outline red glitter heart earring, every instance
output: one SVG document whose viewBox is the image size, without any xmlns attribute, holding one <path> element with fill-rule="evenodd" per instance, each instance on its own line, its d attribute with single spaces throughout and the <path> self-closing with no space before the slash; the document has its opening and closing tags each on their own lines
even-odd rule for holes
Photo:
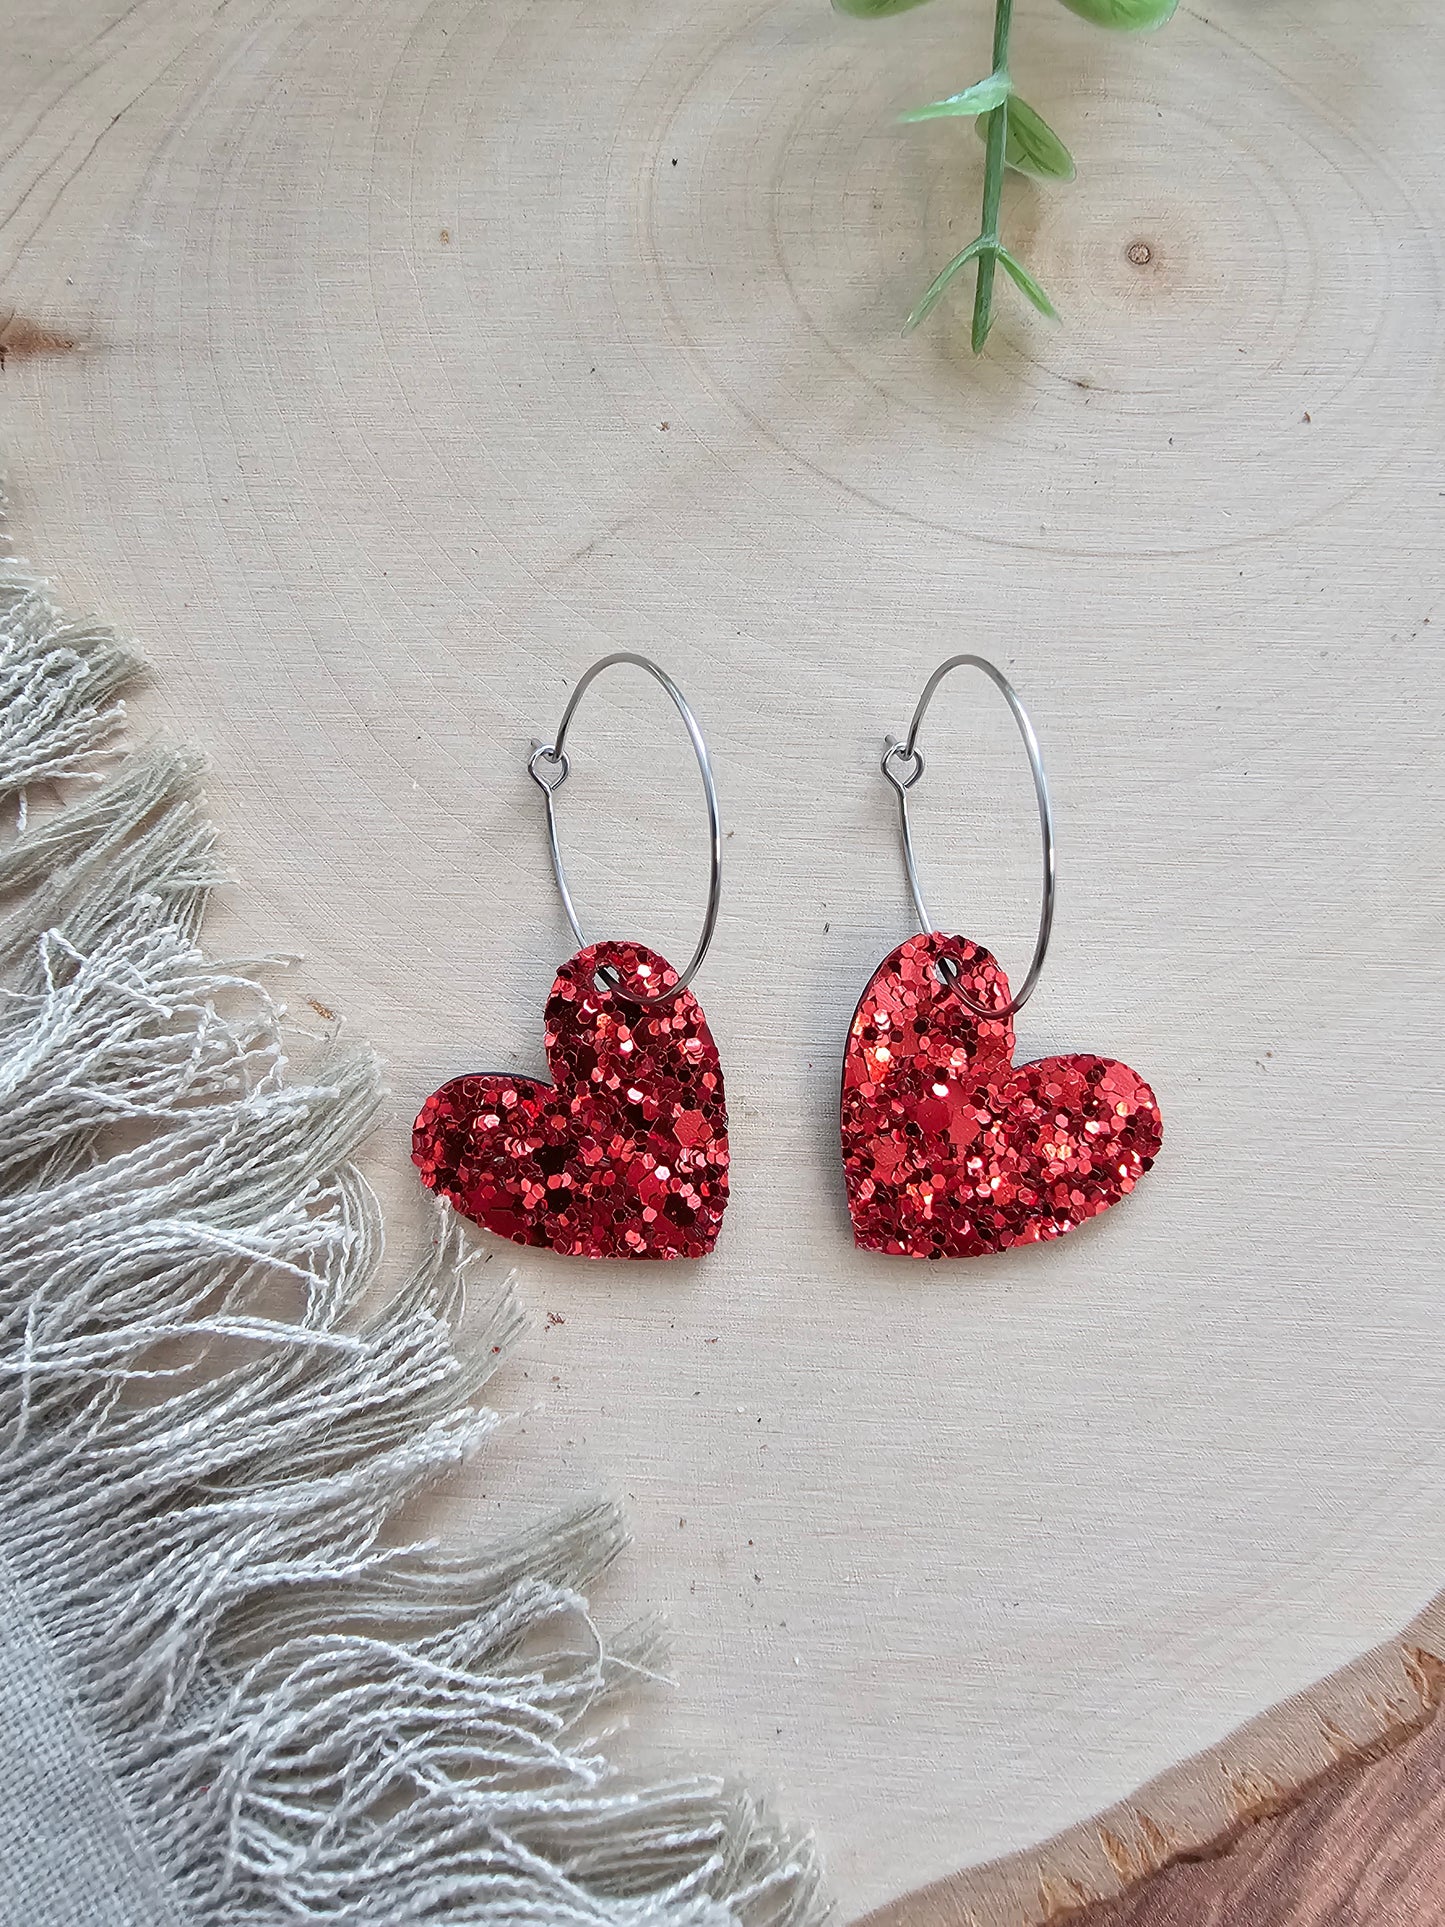
<svg viewBox="0 0 1445 1927">
<path fill-rule="evenodd" d="M 720 904 L 722 842 L 716 791 L 705 740 L 681 691 L 655 663 L 622 651 L 598 661 L 580 678 L 567 704 L 553 744 L 534 747 L 527 770 L 544 793 L 551 860 L 565 911 L 580 949 L 559 971 L 545 1008 L 544 1041 L 553 1083 L 522 1076 L 471 1074 L 453 1079 L 427 1098 L 413 1128 L 413 1158 L 425 1182 L 474 1222 L 514 1242 L 587 1258 L 665 1259 L 702 1257 L 713 1248 L 727 1201 L 729 1152 L 724 1088 L 718 1053 L 701 1008 L 688 987 L 710 948 Z M 687 967 L 680 973 L 649 948 L 632 941 L 586 942 L 574 907 L 559 844 L 554 797 L 571 772 L 564 741 L 582 696 L 599 673 L 624 662 L 642 669 L 664 688 L 685 724 L 701 773 L 709 822 L 711 873 L 702 933 Z"/>
<path fill-rule="evenodd" d="M 856 1009 L 844 1058 L 841 1106 L 843 1163 L 856 1244 L 863 1249 L 922 1258 L 971 1257 L 1061 1236 L 1120 1200 L 1152 1165 L 1163 1135 L 1159 1109 L 1150 1087 L 1124 1065 L 1091 1055 L 1067 1055 L 1015 1066 L 1013 1017 L 1033 993 L 1047 955 L 1054 908 L 1055 862 L 1052 812 L 1038 740 L 1015 690 L 992 662 L 964 653 L 941 663 L 924 686 L 904 742 L 887 737 L 881 768 L 898 795 L 905 867 L 922 934 L 907 940 L 878 966 Z M 907 798 L 925 770 L 917 738 L 935 690 L 946 675 L 962 665 L 982 671 L 1010 705 L 1028 754 L 1043 833 L 1043 898 L 1034 956 L 1016 996 L 996 960 L 976 942 L 934 929 L 920 889 Z"/>
</svg>

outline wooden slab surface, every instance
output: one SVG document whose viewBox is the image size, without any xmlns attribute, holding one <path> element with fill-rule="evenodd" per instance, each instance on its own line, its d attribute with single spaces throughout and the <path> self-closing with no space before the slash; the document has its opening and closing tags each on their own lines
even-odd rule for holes
<svg viewBox="0 0 1445 1927">
<path fill-rule="evenodd" d="M 215 939 L 242 952 L 301 952 L 288 992 L 300 1021 L 369 1035 L 388 1058 L 395 1099 L 370 1161 L 400 1243 L 425 1231 L 405 1139 L 418 1100 L 462 1068 L 540 1068 L 540 1004 L 567 946 L 524 759 L 589 661 L 637 646 L 678 674 L 711 737 L 728 834 L 725 913 L 699 985 L 728 1073 L 737 1191 L 714 1259 L 657 1271 L 520 1260 L 535 1332 L 506 1389 L 525 1416 L 449 1507 L 449 1531 L 602 1484 L 628 1499 L 637 1545 L 598 1610 L 671 1614 L 676 1688 L 640 1702 L 629 1747 L 744 1771 L 819 1832 L 845 1918 L 946 1879 L 955 1919 L 1018 1921 L 1076 1864 L 1095 1818 L 1150 1784 L 1179 1841 L 1212 1838 L 1233 1811 L 1217 1763 L 1270 1707 L 1329 1679 L 1290 1727 L 1289 1774 L 1325 1765 L 1335 1728 L 1367 1740 L 1403 1686 L 1336 1676 L 1412 1621 L 1443 1586 L 1442 1022 L 1441 259 L 1445 52 L 1431 0 L 1191 0 L 1157 38 L 1106 37 L 1047 0 L 1019 0 L 1017 75 L 1078 153 L 1077 186 L 1009 189 L 1007 227 L 1066 315 L 1053 331 L 1009 302 L 988 359 L 969 360 L 960 305 L 904 340 L 899 317 L 975 222 L 979 149 L 968 129 L 896 127 L 899 109 L 974 79 L 987 61 L 985 8 L 948 0 L 871 28 L 812 0 L 591 0 L 15 0 L 0 72 L 0 415 L 17 536 L 67 595 L 142 637 L 156 668 L 136 721 L 203 744 L 232 872 Z M 1061 822 L 1059 934 L 1020 1052 L 1089 1047 L 1132 1062 L 1162 1096 L 1165 1155 L 1135 1198 L 1063 1246 L 969 1267 L 916 1268 L 852 1251 L 835 1154 L 837 1063 L 857 993 L 910 923 L 879 752 L 937 659 L 972 645 L 1008 666 L 1042 733 Z M 580 726 L 566 831 L 587 926 L 686 952 L 704 888 L 696 778 L 665 702 L 640 680 L 600 687 Z M 1023 965 L 1037 908 L 1030 792 L 1005 715 L 961 684 L 940 704 L 919 820 L 939 916 Z"/>
</svg>

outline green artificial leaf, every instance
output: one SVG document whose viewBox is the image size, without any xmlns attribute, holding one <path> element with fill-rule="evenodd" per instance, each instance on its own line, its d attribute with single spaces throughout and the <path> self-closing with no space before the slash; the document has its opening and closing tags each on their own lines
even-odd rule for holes
<svg viewBox="0 0 1445 1927">
<path fill-rule="evenodd" d="M 1035 110 L 1015 95 L 1009 103 L 1006 149 L 1006 164 L 1018 172 L 1038 178 L 1072 182 L 1077 172 L 1073 158 L 1062 141 Z M 987 139 L 987 123 L 979 122 L 978 129 L 980 138 Z"/>
<path fill-rule="evenodd" d="M 997 258 L 1015 284 L 1039 313 L 1054 322 L 1059 319 L 1056 309 L 1043 288 L 1033 276 L 1006 248 L 999 246 L 997 250 Z"/>
<path fill-rule="evenodd" d="M 941 270 L 911 311 L 905 324 L 905 331 L 911 331 L 921 323 L 937 304 L 953 278 L 970 262 L 995 245 L 980 235 L 958 254 Z"/>
<path fill-rule="evenodd" d="M 1156 28 L 1167 22 L 1176 11 L 1178 0 L 1062 0 L 1062 4 L 1077 15 L 1095 24 L 1123 30 L 1148 30 Z"/>
<path fill-rule="evenodd" d="M 899 117 L 902 122 L 913 123 L 946 117 L 986 115 L 1009 99 L 1012 91 L 1007 73 L 995 72 L 960 93 L 905 112 Z"/>
<path fill-rule="evenodd" d="M 996 243 L 981 256 L 971 328 L 971 349 L 976 356 L 982 353 L 989 337 L 994 321 L 993 300 L 994 269 L 999 249 Z"/>
<path fill-rule="evenodd" d="M 835 10 L 850 16 L 868 19 L 882 18 L 898 14 L 924 3 L 924 0 L 832 0 Z"/>
</svg>

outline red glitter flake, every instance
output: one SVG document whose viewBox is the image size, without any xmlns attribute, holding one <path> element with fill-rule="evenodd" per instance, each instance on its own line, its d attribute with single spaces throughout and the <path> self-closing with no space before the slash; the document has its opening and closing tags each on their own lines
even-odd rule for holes
<svg viewBox="0 0 1445 1927">
<path fill-rule="evenodd" d="M 553 1083 L 506 1075 L 472 1074 L 454 1079 L 429 1096 L 415 1123 L 412 1155 L 425 1183 L 482 1227 L 518 1243 L 583 1258 L 696 1259 L 712 1250 L 729 1194 L 727 1117 L 719 1056 L 700 1005 L 687 989 L 662 1004 L 643 1005 L 628 997 L 628 989 L 653 993 L 678 981 L 667 961 L 637 943 L 608 942 L 585 948 L 560 969 L 545 1009 L 544 1038 Z"/>
<path fill-rule="evenodd" d="M 970 1257 L 1061 1236 L 1120 1200 L 1150 1167 L 1161 1143 L 1162 1121 L 1153 1092 L 1123 1064 L 1087 1055 L 1069 1055 L 1015 1067 L 1013 1022 L 976 1016 L 960 999 L 946 973 L 956 966 L 959 985 L 975 1003 L 990 1009 L 1008 1005 L 1008 979 L 990 954 L 969 940 L 934 932 L 908 940 L 874 974 L 855 1012 L 843 1066 L 842 1145 L 849 1205 L 859 1248 L 922 1258 Z"/>
</svg>

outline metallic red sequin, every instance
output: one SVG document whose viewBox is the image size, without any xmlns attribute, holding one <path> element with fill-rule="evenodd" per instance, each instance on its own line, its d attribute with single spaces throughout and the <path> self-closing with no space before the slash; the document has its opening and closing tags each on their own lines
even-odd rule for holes
<svg viewBox="0 0 1445 1927">
<path fill-rule="evenodd" d="M 700 1258 L 713 1248 L 727 1200 L 729 1158 L 725 1099 L 719 1056 L 701 1008 L 688 989 L 656 1006 L 629 1000 L 628 989 L 652 992 L 678 982 L 675 969 L 638 943 L 608 942 L 585 948 L 560 969 L 546 1006 L 544 1038 L 553 1085 L 528 1077 L 476 1074 L 456 1078 L 428 1097 L 415 1123 L 412 1154 L 425 1182 L 478 1224 L 518 1243 L 589 1258 Z M 619 973 L 615 989 L 598 985 L 599 967 Z"/>
<path fill-rule="evenodd" d="M 843 1069 L 842 1144 L 849 1204 L 859 1248 L 923 1258 L 970 1257 L 1060 1236 L 1122 1199 L 1149 1168 L 1161 1143 L 1162 1121 L 1151 1089 L 1126 1066 L 1090 1055 L 1068 1055 L 1014 1067 L 1012 1021 L 977 1017 L 941 978 L 939 959 L 949 958 L 961 968 L 960 985 L 977 1005 L 1002 1009 L 1010 998 L 1006 976 L 989 953 L 962 937 L 931 933 L 906 941 L 880 965 L 862 997 L 852 1024 Z"/>
</svg>

